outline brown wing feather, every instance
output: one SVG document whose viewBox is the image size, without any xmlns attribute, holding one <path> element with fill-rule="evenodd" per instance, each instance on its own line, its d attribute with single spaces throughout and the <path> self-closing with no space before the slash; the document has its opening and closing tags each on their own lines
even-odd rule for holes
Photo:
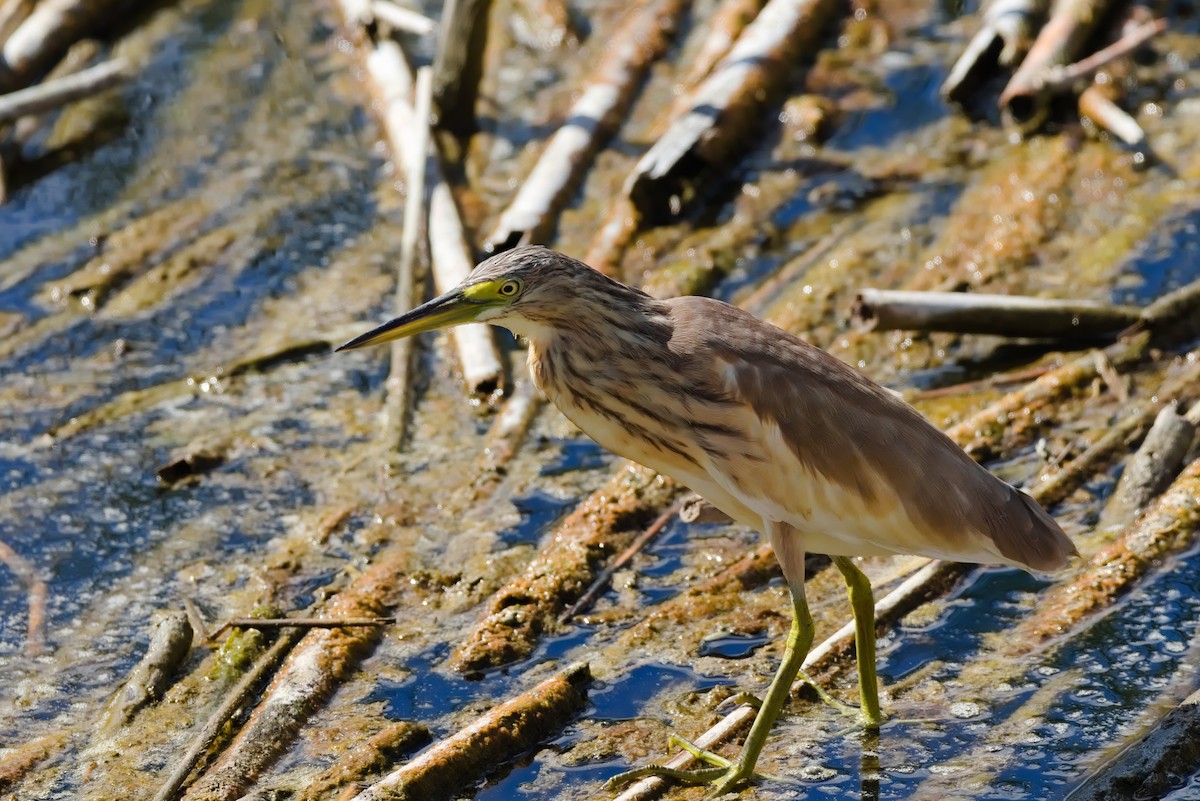
<svg viewBox="0 0 1200 801">
<path fill-rule="evenodd" d="M 707 363 L 714 356 L 732 366 L 741 398 L 752 406 L 759 418 L 773 420 L 797 459 L 827 479 L 862 497 L 868 507 L 883 495 L 901 500 L 908 518 L 927 532 L 939 555 L 954 559 L 956 542 L 964 559 L 978 558 L 978 549 L 968 547 L 979 537 L 992 541 L 998 562 L 1009 562 L 1037 570 L 1052 570 L 1063 566 L 1076 550 L 1056 522 L 1030 498 L 987 472 L 910 406 L 831 355 L 730 305 L 704 298 L 678 298 L 669 302 L 675 329 L 671 346 L 679 352 L 701 354 Z"/>
</svg>

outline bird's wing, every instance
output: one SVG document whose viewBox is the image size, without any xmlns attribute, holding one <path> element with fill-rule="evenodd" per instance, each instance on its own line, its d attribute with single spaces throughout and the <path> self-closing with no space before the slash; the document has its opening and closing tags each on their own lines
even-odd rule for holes
<svg viewBox="0 0 1200 801">
<path fill-rule="evenodd" d="M 744 439 L 740 451 L 726 444 L 724 451 L 736 456 L 724 469 L 746 502 L 755 498 L 761 514 L 790 514 L 792 526 L 884 550 L 967 561 L 1016 564 L 1039 571 L 1062 567 L 1075 549 L 1052 518 L 1031 499 L 984 470 L 909 405 L 829 354 L 730 305 L 703 298 L 680 298 L 670 302 L 676 331 L 673 347 L 720 372 L 729 392 L 740 401 L 735 428 Z M 847 556 L 877 550 L 847 548 Z"/>
</svg>

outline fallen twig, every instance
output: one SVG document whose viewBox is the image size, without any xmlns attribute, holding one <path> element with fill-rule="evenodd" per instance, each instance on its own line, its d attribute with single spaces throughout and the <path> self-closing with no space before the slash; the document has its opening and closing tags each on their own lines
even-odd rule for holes
<svg viewBox="0 0 1200 801">
<path fill-rule="evenodd" d="M 48 586 L 31 562 L 0 540 L 0 559 L 14 576 L 21 580 L 27 587 L 27 599 L 28 611 L 25 646 L 25 653 L 30 656 L 37 656 L 45 652 L 45 617 Z"/>
<path fill-rule="evenodd" d="M 1040 79 L 1042 87 L 1052 90 L 1059 90 L 1068 88 L 1077 81 L 1088 78 L 1114 60 L 1132 52 L 1150 39 L 1166 30 L 1167 24 L 1166 19 L 1155 19 L 1132 26 L 1116 41 L 1087 57 L 1068 65 L 1059 65 L 1049 68 Z"/>
<path fill-rule="evenodd" d="M 415 92 L 414 129 L 410 132 L 412 147 L 403 160 L 407 183 L 394 312 L 397 317 L 414 308 L 414 265 L 418 243 L 424 228 L 426 157 L 429 139 L 429 117 L 431 109 L 432 75 L 428 67 L 418 70 Z M 390 458 L 401 446 L 405 436 L 412 390 L 411 371 L 414 339 L 406 337 L 392 343 L 390 355 L 390 370 L 386 385 L 387 398 L 385 402 L 385 450 Z"/>
<path fill-rule="evenodd" d="M 31 87 L 0 96 L 0 125 L 13 121 L 23 116 L 42 113 L 99 93 L 128 80 L 132 74 L 132 68 L 129 62 L 121 57 L 88 68 L 78 72 Z"/>
<path fill-rule="evenodd" d="M 546 399 L 528 377 L 524 376 L 515 380 L 513 388 L 500 410 L 487 434 L 479 469 L 480 475 L 478 480 L 480 484 L 492 482 L 501 475 L 520 445 L 532 421 Z"/>
<path fill-rule="evenodd" d="M 1156 343 L 1168 344 L 1188 340 L 1200 334 L 1200 280 L 1196 280 L 1158 298 L 1143 311 L 1142 320 L 1124 334 L 1129 335 L 1142 330 L 1150 330 Z"/>
<path fill-rule="evenodd" d="M 605 591 L 616 572 L 626 565 L 664 530 L 671 521 L 680 511 L 683 502 L 677 501 L 668 507 L 610 564 L 601 572 L 578 600 L 558 617 L 558 624 L 564 624 L 578 614 L 591 607 L 597 597 Z"/>
<path fill-rule="evenodd" d="M 0 93 L 9 92 L 30 85 L 52 66 L 72 44 L 84 36 L 86 32 L 110 17 L 121 4 L 115 0 L 44 0 L 35 5 L 31 12 L 0 44 Z"/>
<path fill-rule="evenodd" d="M 397 619 L 393 616 L 355 617 L 350 616 L 337 618 L 321 617 L 269 618 L 240 617 L 230 619 L 206 637 L 209 641 L 216 640 L 225 632 L 234 628 L 267 629 L 285 628 L 316 629 L 329 629 L 366 626 L 375 627 L 393 624 Z"/>
<path fill-rule="evenodd" d="M 298 629 L 284 629 L 271 647 L 256 660 L 253 666 L 232 689 L 218 709 L 211 714 L 183 756 L 174 761 L 174 768 L 154 797 L 154 801 L 173 801 L 189 775 L 234 714 L 247 703 L 251 695 L 270 671 L 277 665 L 301 637 L 302 631 Z"/>
<path fill-rule="evenodd" d="M 0 46 L 5 41 L 12 31 L 16 29 L 28 16 L 35 4 L 35 0 L 0 0 Z"/>
<path fill-rule="evenodd" d="M 1008 394 L 957 424 L 946 429 L 946 433 L 977 460 L 991 452 L 1001 438 L 1013 435 L 1014 424 L 1022 420 L 1032 423 L 1038 410 L 1087 383 L 1097 375 L 1097 361 L 1090 353 L 1074 358 L 1026 385 Z M 1148 335 L 1138 336 L 1112 344 L 1103 351 L 1114 366 L 1123 366 L 1141 358 L 1148 345 Z"/>
<path fill-rule="evenodd" d="M 645 5 L 632 8 L 625 16 L 609 43 L 600 62 L 585 82 L 585 86 L 561 125 L 553 135 L 515 197 L 501 215 L 485 246 L 490 251 L 506 250 L 519 244 L 542 241 L 551 231 L 556 215 L 577 185 L 597 149 L 615 131 L 650 64 L 661 56 L 673 36 L 680 15 L 687 4 L 681 0 L 649 0 Z"/>
<path fill-rule="evenodd" d="M 395 29 L 420 36 L 427 36 L 435 30 L 436 24 L 433 20 L 415 11 L 400 6 L 388 0 L 373 0 L 370 4 L 370 12 L 377 20 L 385 23 Z"/>
<path fill-rule="evenodd" d="M 530 749 L 557 731 L 586 705 L 585 687 L 592 681 L 587 663 L 576 663 L 526 693 L 494 708 L 454 735 L 433 745 L 416 758 L 354 797 L 354 801 L 380 801 L 384 799 L 411 799 L 415 801 L 436 801 L 453 797 L 463 787 L 475 781 L 488 770 Z"/>
<path fill-rule="evenodd" d="M 1141 318 L 1141 311 L 1137 308 L 1083 300 L 1069 300 L 977 293 L 905 291 L 867 288 L 859 291 L 852 308 L 852 319 L 864 330 L 905 330 L 984 334 L 1013 337 L 1071 339 L 1090 338 L 1123 330 Z"/>
<path fill-rule="evenodd" d="M 162 615 L 155 621 L 154 630 L 147 651 L 130 673 L 124 684 L 107 707 L 100 729 L 102 733 L 109 733 L 129 722 L 140 709 L 162 697 L 176 672 L 190 653 L 193 637 L 193 630 L 186 612 L 178 611 Z"/>
<path fill-rule="evenodd" d="M 444 181 L 436 153 L 432 151 L 426 162 L 426 181 L 429 198 L 428 232 L 435 286 L 439 292 L 447 291 L 465 279 L 473 267 L 474 260 L 458 210 L 449 187 Z M 408 98 L 411 94 L 412 76 L 399 45 L 390 41 L 380 41 L 366 55 L 367 70 L 371 78 L 390 146 L 397 159 L 406 160 L 412 146 L 410 135 L 416 122 Z M 503 366 L 491 332 L 484 323 L 457 326 L 449 333 L 457 350 L 468 391 L 480 395 L 489 395 L 501 385 Z"/>
</svg>

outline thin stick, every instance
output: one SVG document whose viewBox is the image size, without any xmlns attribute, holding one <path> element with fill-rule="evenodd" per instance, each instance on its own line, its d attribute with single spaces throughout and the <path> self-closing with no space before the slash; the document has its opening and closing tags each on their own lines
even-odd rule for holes
<svg viewBox="0 0 1200 801">
<path fill-rule="evenodd" d="M 944 386 L 917 392 L 910 397 L 914 400 L 929 400 L 949 396 L 972 394 L 987 389 L 1003 385 L 1031 381 L 1055 368 L 1047 365 L 1042 365 L 1008 372 L 995 374 L 983 379 Z"/>
<path fill-rule="evenodd" d="M 399 6 L 389 0 L 373 0 L 370 5 L 370 10 L 376 19 L 385 23 L 395 29 L 421 36 L 427 36 L 435 30 L 436 24 L 433 20 L 415 11 Z"/>
<path fill-rule="evenodd" d="M 1134 26 L 1119 39 L 1093 54 L 1071 64 L 1049 67 L 1040 79 L 1041 85 L 1051 90 L 1065 89 L 1077 81 L 1090 76 L 1114 60 L 1130 53 L 1155 36 L 1166 30 L 1168 22 L 1164 19 L 1156 19 Z"/>
<path fill-rule="evenodd" d="M 26 639 L 24 650 L 28 656 L 37 656 L 45 652 L 45 609 L 49 586 L 42 580 L 33 564 L 0 539 L 0 561 L 4 562 L 11 572 L 27 585 L 28 617 Z"/>
<path fill-rule="evenodd" d="M 260 618 L 242 617 L 230 619 L 211 634 L 209 640 L 215 640 L 228 630 L 235 628 L 264 629 L 287 628 L 295 627 L 304 629 L 321 628 L 335 628 L 390 625 L 396 622 L 395 616 L 383 616 L 379 617 L 354 617 L 332 618 L 305 617 L 289 618 Z"/>
<path fill-rule="evenodd" d="M 63 77 L 47 81 L 39 85 L 6 94 L 0 95 L 0 125 L 13 121 L 23 116 L 42 113 L 81 99 L 96 95 L 129 79 L 132 74 L 132 66 L 125 58 L 116 58 Z"/>
<path fill-rule="evenodd" d="M 426 159 L 429 137 L 429 120 L 432 84 L 430 68 L 424 67 L 417 72 L 416 89 L 415 128 L 410 133 L 414 143 L 410 152 L 406 154 L 407 189 L 394 313 L 398 316 L 414 308 L 414 264 L 418 242 L 424 226 Z M 390 371 L 386 386 L 387 391 L 385 437 L 386 452 L 391 455 L 400 449 L 405 436 L 412 389 L 410 377 L 414 339 L 408 337 L 392 342 Z"/>
<path fill-rule="evenodd" d="M 673 503 L 665 510 L 610 565 L 602 571 L 579 599 L 557 619 L 560 624 L 564 624 L 576 615 L 588 609 L 605 590 L 618 570 L 624 567 L 651 542 L 655 539 L 680 511 L 683 501 L 681 500 Z"/>
<path fill-rule="evenodd" d="M 1189 420 L 1178 413 L 1178 402 L 1172 401 L 1162 408 L 1141 445 L 1125 466 L 1116 488 L 1105 505 L 1095 528 L 1099 531 L 1111 530 L 1128 524 L 1140 509 L 1164 490 L 1181 468 L 1185 457 L 1195 438 L 1196 426 Z"/>
</svg>

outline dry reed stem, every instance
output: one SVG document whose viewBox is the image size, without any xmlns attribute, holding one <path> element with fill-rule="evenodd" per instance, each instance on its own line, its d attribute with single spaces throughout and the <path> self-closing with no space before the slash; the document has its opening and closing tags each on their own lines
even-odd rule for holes
<svg viewBox="0 0 1200 801">
<path fill-rule="evenodd" d="M 132 67 L 126 59 L 118 58 L 86 68 L 78 72 L 31 87 L 6 94 L 0 95 L 0 126 L 24 116 L 43 113 L 82 99 L 93 96 L 122 83 L 132 77 Z"/>
<path fill-rule="evenodd" d="M 1141 309 L 1093 301 L 1044 298 L 980 293 L 890 290 L 864 288 L 857 294 L 851 312 L 853 322 L 864 330 L 905 330 L 984 334 L 1024 338 L 1087 339 L 1120 332 L 1140 319 Z"/>
<path fill-rule="evenodd" d="M 517 245 L 543 241 L 552 231 L 558 213 L 578 185 L 597 151 L 619 126 L 650 64 L 662 56 L 673 36 L 686 3 L 681 0 L 648 0 L 627 12 L 596 67 L 584 82 L 578 98 L 567 113 L 566 118 L 550 139 L 537 162 L 506 209 L 502 212 L 492 233 L 487 239 L 486 249 L 491 252 L 506 250 Z"/>
</svg>

